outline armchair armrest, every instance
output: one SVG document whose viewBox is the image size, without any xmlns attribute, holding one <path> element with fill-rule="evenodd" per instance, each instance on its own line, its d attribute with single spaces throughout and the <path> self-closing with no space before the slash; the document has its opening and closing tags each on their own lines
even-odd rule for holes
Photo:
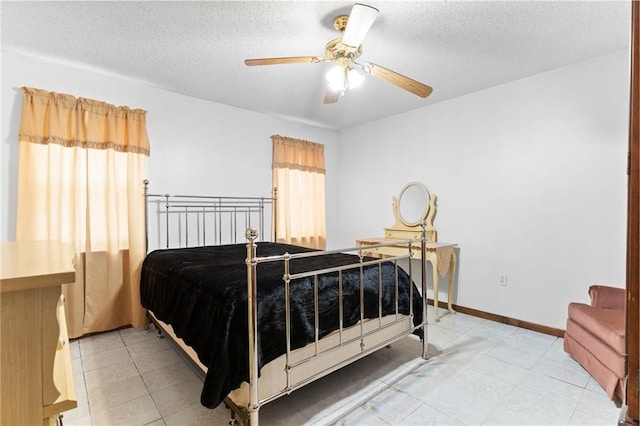
<svg viewBox="0 0 640 426">
<path fill-rule="evenodd" d="M 624 309 L 625 303 L 626 292 L 624 288 L 619 288 L 600 285 L 593 285 L 589 287 L 589 294 L 591 298 L 591 304 L 593 307 L 610 309 Z"/>
</svg>

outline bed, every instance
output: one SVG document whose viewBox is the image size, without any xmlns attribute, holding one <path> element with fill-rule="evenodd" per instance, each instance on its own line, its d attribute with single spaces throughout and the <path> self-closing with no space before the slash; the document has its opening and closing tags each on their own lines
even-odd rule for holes
<svg viewBox="0 0 640 426">
<path fill-rule="evenodd" d="M 150 248 L 142 268 L 140 289 L 142 303 L 154 323 L 175 341 L 203 372 L 204 382 L 201 398 L 202 405 L 213 408 L 223 403 L 230 409 L 233 421 L 247 425 L 258 426 L 260 407 L 412 333 L 422 337 L 422 358 L 427 358 L 426 302 L 413 282 L 414 272 L 409 261 L 408 272 L 398 266 L 398 261 L 412 257 L 415 241 L 407 240 L 407 254 L 385 259 L 368 258 L 356 247 L 340 250 L 321 251 L 264 240 L 264 235 L 274 235 L 269 230 L 275 197 L 200 197 L 151 194 L 145 189 L 147 204 L 147 243 Z M 155 228 L 162 235 L 149 242 L 149 230 Z M 240 236 L 244 228 L 244 242 Z M 426 272 L 422 262 L 422 275 Z"/>
</svg>

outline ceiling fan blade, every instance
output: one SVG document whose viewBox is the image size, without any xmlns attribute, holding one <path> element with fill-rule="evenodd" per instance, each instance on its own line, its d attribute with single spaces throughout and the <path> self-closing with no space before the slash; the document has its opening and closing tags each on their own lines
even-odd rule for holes
<svg viewBox="0 0 640 426">
<path fill-rule="evenodd" d="M 306 63 L 313 63 L 322 62 L 323 58 L 316 56 L 299 56 L 297 57 L 285 57 L 269 58 L 247 59 L 244 61 L 246 66 L 268 65 L 281 64 Z"/>
<path fill-rule="evenodd" d="M 375 20 L 380 10 L 367 5 L 356 3 L 353 7 L 347 23 L 347 25 L 342 38 L 342 43 L 355 48 L 359 47 Z"/>
<path fill-rule="evenodd" d="M 327 104 L 337 103 L 339 99 L 340 95 L 340 93 L 336 91 L 330 90 L 332 89 L 327 89 L 324 99 L 324 103 Z"/>
<path fill-rule="evenodd" d="M 430 86 L 424 84 L 386 68 L 372 63 L 367 62 L 363 65 L 363 69 L 365 72 L 408 91 L 421 97 L 425 98 L 431 94 L 433 90 Z"/>
</svg>

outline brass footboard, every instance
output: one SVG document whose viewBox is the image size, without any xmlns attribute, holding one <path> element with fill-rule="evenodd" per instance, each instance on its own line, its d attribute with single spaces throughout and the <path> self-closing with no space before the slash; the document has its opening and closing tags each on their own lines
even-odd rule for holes
<svg viewBox="0 0 640 426">
<path fill-rule="evenodd" d="M 235 419 L 246 425 L 257 426 L 259 422 L 259 411 L 261 406 L 295 390 L 412 333 L 417 329 L 423 329 L 422 350 L 422 358 L 428 359 L 427 318 L 427 297 L 422 297 L 422 324 L 413 326 L 413 271 L 409 260 L 409 318 L 398 313 L 398 260 L 413 258 L 412 240 L 393 242 L 395 246 L 407 244 L 407 254 L 381 259 L 364 258 L 360 247 L 337 250 L 291 254 L 287 253 L 278 256 L 256 257 L 256 241 L 258 234 L 257 229 L 251 228 L 246 231 L 247 243 L 247 260 L 248 319 L 249 367 L 249 402 L 246 408 L 239 407 L 228 397 L 224 403 L 232 410 Z M 257 265 L 265 262 L 283 262 L 283 284 L 285 288 L 286 376 L 286 385 L 278 392 L 260 398 L 258 380 L 259 372 L 258 361 L 257 286 L 258 280 Z M 315 349 L 312 354 L 300 360 L 292 362 L 291 337 L 290 284 L 292 280 L 306 277 L 313 277 L 315 312 Z M 382 284 L 379 277 L 378 326 L 371 330 L 365 330 L 363 277 L 363 267 L 375 265 L 379 266 L 385 262 L 393 262 L 395 266 L 395 318 L 383 324 L 382 303 Z M 338 272 L 339 294 L 339 335 L 338 342 L 329 348 L 319 349 L 318 324 L 318 275 L 325 274 Z M 342 282 L 342 271 L 353 268 L 360 268 L 360 320 L 358 325 L 360 332 L 357 336 L 347 339 L 343 339 Z M 359 261 L 353 264 L 299 273 L 291 275 L 289 267 L 291 260 L 349 252 L 357 253 Z M 328 353 L 353 344 L 359 345 L 359 350 L 343 359 L 326 363 Z M 407 326 L 392 334 L 376 340 L 376 335 L 404 322 Z M 421 266 L 422 294 L 426 296 L 426 259 L 422 257 Z M 293 380 L 292 373 L 296 368 L 308 367 L 311 373 Z M 322 370 L 315 371 L 313 362 L 319 359 L 323 365 Z M 421 242 L 423 250 L 426 243 L 425 226 L 423 224 Z M 392 244 L 380 244 L 381 247 Z M 382 276 L 379 269 L 378 277 Z M 372 339 L 374 344 L 368 344 Z"/>
</svg>

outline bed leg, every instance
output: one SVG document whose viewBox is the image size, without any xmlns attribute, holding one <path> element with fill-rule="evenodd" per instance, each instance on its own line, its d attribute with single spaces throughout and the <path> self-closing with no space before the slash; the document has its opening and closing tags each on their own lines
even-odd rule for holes
<svg viewBox="0 0 640 426">
<path fill-rule="evenodd" d="M 249 407 L 248 408 L 248 413 L 249 425 L 252 426 L 258 426 L 259 424 L 259 417 L 258 413 L 259 407 L 255 406 L 251 406 Z"/>
</svg>

